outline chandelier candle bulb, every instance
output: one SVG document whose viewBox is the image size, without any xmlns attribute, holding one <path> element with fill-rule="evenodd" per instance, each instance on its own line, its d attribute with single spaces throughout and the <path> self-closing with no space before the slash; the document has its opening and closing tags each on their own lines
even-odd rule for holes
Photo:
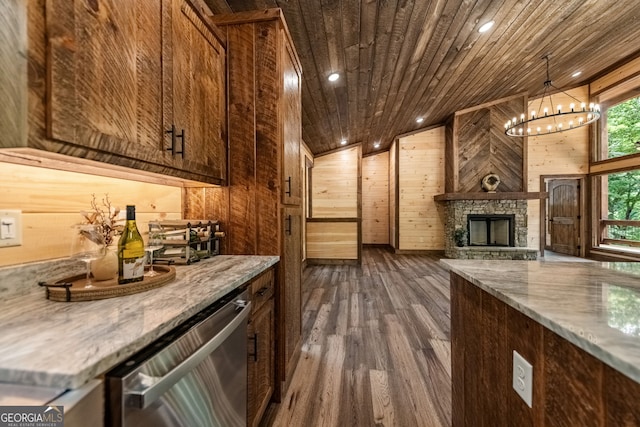
<svg viewBox="0 0 640 427">
<path fill-rule="evenodd" d="M 540 134 L 541 130 L 541 128 L 539 127 L 537 127 L 537 134 Z"/>
<path fill-rule="evenodd" d="M 535 119 L 536 113 L 535 111 L 532 111 L 531 114 L 532 119 Z"/>
<path fill-rule="evenodd" d="M 559 115 L 561 112 L 561 106 L 559 103 L 557 107 L 558 113 Z"/>
<path fill-rule="evenodd" d="M 524 122 L 525 118 L 525 114 L 523 114 L 525 113 L 521 114 L 521 122 Z"/>
<path fill-rule="evenodd" d="M 552 126 L 550 125 L 549 124 L 547 128 L 548 132 L 551 132 Z"/>
<path fill-rule="evenodd" d="M 543 110 L 544 116 L 547 116 L 548 114 L 548 109 L 546 106 Z"/>
<path fill-rule="evenodd" d="M 572 128 L 573 126 L 573 121 L 569 121 L 569 127 Z"/>
<path fill-rule="evenodd" d="M 574 103 L 570 103 L 570 108 L 571 112 L 575 112 L 574 111 L 575 104 Z"/>
<path fill-rule="evenodd" d="M 582 104 L 581 102 L 581 107 L 583 112 L 585 111 L 586 105 L 584 102 Z"/>
</svg>

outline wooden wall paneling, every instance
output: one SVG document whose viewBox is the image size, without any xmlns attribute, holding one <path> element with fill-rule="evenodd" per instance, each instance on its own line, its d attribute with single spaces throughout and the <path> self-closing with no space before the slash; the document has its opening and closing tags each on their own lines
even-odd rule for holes
<svg viewBox="0 0 640 427">
<path fill-rule="evenodd" d="M 369 156 L 362 158 L 362 236 L 363 244 L 389 244 L 389 152 L 385 152 L 378 154 Z"/>
<path fill-rule="evenodd" d="M 71 225 L 82 222 L 80 212 L 91 210 L 92 193 L 96 195 L 98 204 L 107 193 L 112 205 L 124 209 L 127 204 L 136 205 L 136 219 L 143 237 L 147 230 L 147 223 L 152 220 L 178 219 L 182 217 L 182 188 L 84 174 L 3 163 L 0 168 L 0 209 L 20 209 L 22 213 L 23 246 L 0 248 L 0 266 L 12 265 L 69 256 L 69 234 Z"/>
<path fill-rule="evenodd" d="M 279 78 L 277 57 L 281 55 L 279 46 L 280 40 L 278 36 L 279 26 L 275 21 L 253 23 L 255 27 L 255 88 L 256 118 L 255 137 L 256 167 L 255 171 L 256 179 L 256 215 L 257 254 L 268 255 L 280 255 L 280 223 L 279 194 L 280 172 L 282 168 L 282 148 L 279 122 L 282 118 L 279 114 L 279 103 L 282 83 Z"/>
<path fill-rule="evenodd" d="M 587 126 L 569 131 L 549 135 L 529 136 L 527 142 L 528 190 L 532 192 L 545 191 L 541 186 L 540 177 L 546 175 L 567 175 L 571 174 L 586 175 L 589 170 L 589 130 Z M 540 222 L 544 219 L 541 215 L 540 202 L 535 200 L 529 200 L 527 217 L 528 231 L 527 247 L 540 247 L 544 242 L 544 237 L 540 233 Z M 583 86 L 566 92 L 579 99 L 588 99 L 588 87 Z M 553 94 L 553 101 L 567 106 L 570 102 L 576 102 L 565 95 L 559 94 Z M 536 98 L 530 102 L 540 102 Z"/>
<path fill-rule="evenodd" d="M 0 110 L 0 129 L 2 129 L 2 136 L 0 140 L 0 147 L 7 146 L 25 146 L 27 139 L 27 119 L 28 115 L 27 108 L 28 103 L 27 76 L 28 39 L 27 34 L 27 2 L 23 0 L 9 0 L 0 3 L 0 97 L 3 101 Z"/>
<path fill-rule="evenodd" d="M 389 243 L 394 249 L 398 249 L 398 177 L 398 154 L 397 156 L 399 142 L 396 138 L 391 146 L 389 153 Z"/>
<path fill-rule="evenodd" d="M 444 191 L 444 144 L 445 134 L 444 125 L 406 137 L 399 138 L 398 165 L 398 181 L 399 203 L 398 211 L 399 237 L 397 249 L 404 250 L 441 250 L 444 246 L 444 229 L 443 206 L 433 201 L 433 196 Z"/>
<path fill-rule="evenodd" d="M 590 83 L 590 91 L 593 97 L 601 93 L 610 89 L 614 86 L 634 78 L 637 77 L 640 72 L 640 56 L 619 67 L 613 71 L 601 77 Z"/>
<path fill-rule="evenodd" d="M 256 167 L 255 134 L 255 96 L 256 86 L 254 70 L 255 64 L 254 38 L 255 31 L 253 23 L 237 26 L 227 26 L 228 66 L 229 106 L 229 200 L 231 215 L 228 228 L 229 254 L 256 254 L 257 235 L 255 187 Z"/>
<path fill-rule="evenodd" d="M 312 211 L 312 218 L 329 218 L 333 217 L 348 218 L 358 218 L 358 179 L 359 147 L 352 147 L 343 150 L 337 151 L 327 155 L 317 156 L 314 160 L 312 196 L 313 200 Z"/>
<path fill-rule="evenodd" d="M 515 138 L 506 136 L 503 131 L 504 123 L 511 117 L 518 116 L 523 110 L 523 102 L 521 98 L 516 98 L 482 108 L 474 109 L 463 114 L 457 113 L 454 123 L 457 125 L 455 130 L 457 138 L 459 167 L 458 171 L 459 191 L 464 192 L 483 192 L 480 182 L 483 177 L 489 173 L 497 173 L 501 178 L 501 184 L 496 191 L 503 192 L 523 192 L 523 138 Z"/>
<path fill-rule="evenodd" d="M 307 222 L 306 226 L 307 240 L 307 259 L 333 259 L 358 260 L 358 224 L 356 220 L 351 222 Z"/>
</svg>

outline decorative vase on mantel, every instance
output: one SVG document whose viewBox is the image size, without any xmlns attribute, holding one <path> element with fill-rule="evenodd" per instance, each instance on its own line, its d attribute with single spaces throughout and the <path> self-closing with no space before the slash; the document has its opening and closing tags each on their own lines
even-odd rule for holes
<svg viewBox="0 0 640 427">
<path fill-rule="evenodd" d="M 491 193 L 495 193 L 497 188 L 501 181 L 499 175 L 492 173 L 488 173 L 481 181 L 481 185 L 484 191 Z"/>
<path fill-rule="evenodd" d="M 114 279 L 118 273 L 118 266 L 117 245 L 105 246 L 104 256 L 91 262 L 91 273 L 96 281 L 104 281 Z"/>
</svg>

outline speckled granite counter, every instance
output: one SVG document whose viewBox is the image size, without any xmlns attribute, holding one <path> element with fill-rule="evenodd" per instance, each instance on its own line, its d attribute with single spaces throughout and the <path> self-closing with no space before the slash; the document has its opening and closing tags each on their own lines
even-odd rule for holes
<svg viewBox="0 0 640 427">
<path fill-rule="evenodd" d="M 504 302 L 640 384 L 640 263 L 557 262 L 505 261 L 481 261 L 444 259 L 440 262 L 463 278 Z"/>
<path fill-rule="evenodd" d="M 218 256 L 189 266 L 177 266 L 175 280 L 162 287 L 133 295 L 96 301 L 64 303 L 45 300 L 45 291 L 37 286 L 37 280 L 56 280 L 66 276 L 56 265 L 54 276 L 39 276 L 45 268 L 0 269 L 0 382 L 51 387 L 75 388 L 111 368 L 218 299 L 278 262 L 278 256 Z M 17 290 L 9 283 L 22 273 L 24 284 Z"/>
</svg>

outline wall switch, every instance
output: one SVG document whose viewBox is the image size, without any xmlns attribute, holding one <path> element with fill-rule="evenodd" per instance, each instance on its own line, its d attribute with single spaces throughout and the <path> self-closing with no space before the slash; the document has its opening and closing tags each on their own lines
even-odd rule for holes
<svg viewBox="0 0 640 427">
<path fill-rule="evenodd" d="M 0 247 L 17 246 L 22 245 L 22 231 L 21 210 L 0 210 Z"/>
<path fill-rule="evenodd" d="M 513 388 L 531 409 L 532 405 L 532 365 L 514 350 L 513 353 L 513 374 L 512 372 L 513 379 L 512 384 Z"/>
</svg>

